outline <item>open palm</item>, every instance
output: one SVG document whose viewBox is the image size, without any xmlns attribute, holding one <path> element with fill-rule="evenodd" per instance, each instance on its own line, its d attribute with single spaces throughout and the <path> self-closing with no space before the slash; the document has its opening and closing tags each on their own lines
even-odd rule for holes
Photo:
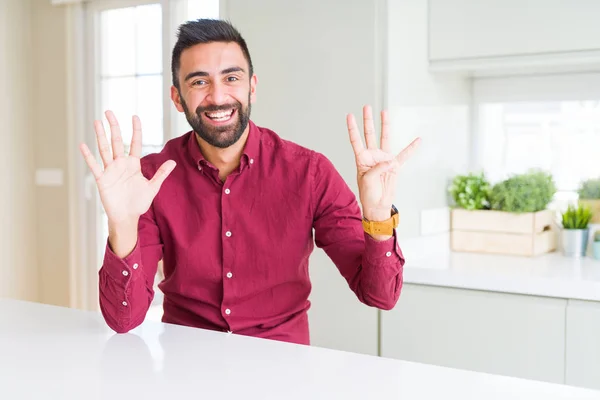
<svg viewBox="0 0 600 400">
<path fill-rule="evenodd" d="M 133 132 L 129 155 L 125 154 L 121 132 L 117 119 L 111 111 L 107 111 L 106 116 L 110 124 L 112 152 L 101 121 L 95 121 L 94 125 L 99 151 L 104 167 L 104 171 L 100 166 L 86 144 L 81 144 L 80 149 L 87 164 L 95 177 L 101 200 L 109 221 L 117 222 L 134 221 L 147 211 L 165 179 L 175 167 L 175 162 L 171 160 L 165 162 L 150 180 L 146 179 L 142 173 L 140 160 L 142 145 L 142 139 L 141 122 L 137 116 L 132 117 Z"/>
<path fill-rule="evenodd" d="M 387 111 L 381 111 L 381 143 L 378 147 L 375 131 L 371 106 L 364 106 L 363 111 L 363 122 L 365 142 L 366 147 L 363 145 L 355 118 L 351 113 L 347 117 L 348 131 L 352 147 L 354 151 L 357 170 L 357 176 L 360 200 L 363 207 L 363 212 L 367 216 L 374 216 L 377 220 L 379 215 L 383 218 L 388 218 L 395 195 L 396 183 L 396 175 L 399 168 L 410 156 L 420 143 L 420 138 L 415 139 L 397 155 L 393 155 L 390 151 L 389 124 L 389 117 Z"/>
</svg>

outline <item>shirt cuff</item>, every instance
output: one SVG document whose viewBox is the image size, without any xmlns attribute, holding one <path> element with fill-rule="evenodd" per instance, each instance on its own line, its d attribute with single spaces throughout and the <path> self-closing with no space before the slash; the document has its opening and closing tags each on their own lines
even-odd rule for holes
<svg viewBox="0 0 600 400">
<path fill-rule="evenodd" d="M 138 241 L 134 249 L 131 254 L 124 258 L 118 257 L 111 249 L 107 240 L 103 268 L 104 271 L 110 278 L 119 283 L 125 288 L 131 281 L 135 281 L 141 273 L 141 253 L 138 239 Z"/>
<path fill-rule="evenodd" d="M 404 261 L 404 257 L 397 240 L 396 230 L 394 230 L 392 235 L 389 239 L 382 241 L 377 240 L 371 237 L 368 233 L 364 232 L 365 250 L 363 257 L 366 262 L 371 265 L 392 264 L 398 264 L 399 261 Z"/>
</svg>

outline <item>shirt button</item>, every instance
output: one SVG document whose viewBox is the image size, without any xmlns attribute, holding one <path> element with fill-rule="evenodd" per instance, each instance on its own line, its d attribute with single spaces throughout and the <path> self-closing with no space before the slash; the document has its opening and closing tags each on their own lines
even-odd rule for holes
<svg viewBox="0 0 600 400">
<path fill-rule="evenodd" d="M 137 269 L 139 266 L 136 262 L 133 266 L 133 269 Z"/>
<path fill-rule="evenodd" d="M 389 251 L 386 253 L 387 258 L 388 257 L 390 257 L 392 253 Z"/>
<path fill-rule="evenodd" d="M 123 272 L 122 270 L 122 274 L 125 276 L 128 276 L 129 275 L 128 271 L 124 270 Z"/>
<path fill-rule="evenodd" d="M 226 234 L 227 237 L 231 237 L 232 233 L 229 231 L 227 231 Z"/>
<path fill-rule="evenodd" d="M 127 302 L 125 301 L 123 301 L 122 304 L 123 306 L 127 306 Z"/>
<path fill-rule="evenodd" d="M 226 278 L 232 278 L 232 273 L 230 272 L 228 272 L 226 276 L 228 277 Z"/>
<path fill-rule="evenodd" d="M 198 165 L 198 170 L 201 171 L 202 171 L 202 166 Z"/>
<path fill-rule="evenodd" d="M 253 164 L 255 162 L 253 161 L 255 160 L 251 159 L 249 160 L 250 164 Z"/>
<path fill-rule="evenodd" d="M 231 310 L 230 309 L 226 309 L 225 312 L 228 316 L 231 312 Z"/>
<path fill-rule="evenodd" d="M 226 188 L 228 189 L 225 189 L 225 194 L 230 194 L 230 189 Z"/>
</svg>

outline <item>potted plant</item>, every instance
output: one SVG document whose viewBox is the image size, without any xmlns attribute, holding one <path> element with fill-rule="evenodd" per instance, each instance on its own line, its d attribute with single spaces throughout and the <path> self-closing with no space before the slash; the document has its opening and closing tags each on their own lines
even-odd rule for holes
<svg viewBox="0 0 600 400">
<path fill-rule="evenodd" d="M 579 200 L 579 204 L 590 208 L 592 212 L 592 218 L 591 223 L 600 223 L 600 177 L 595 179 L 589 179 L 582 182 L 578 190 Z"/>
<path fill-rule="evenodd" d="M 581 205 L 576 206 L 569 205 L 567 209 L 562 215 L 562 248 L 564 256 L 575 257 L 580 257 L 585 256 L 588 239 L 588 226 L 592 217 L 592 213 L 589 207 Z"/>
<path fill-rule="evenodd" d="M 456 205 L 457 206 L 463 209 L 470 210 L 475 210 L 490 209 L 490 199 L 491 185 L 482 171 L 482 173 L 476 174 L 472 173 L 465 175 L 459 175 L 455 176 L 449 189 L 449 191 Z"/>
<path fill-rule="evenodd" d="M 512 176 L 492 186 L 482 174 L 459 175 L 455 177 L 449 189 L 455 204 L 451 211 L 451 246 L 454 251 L 493 253 L 531 256 L 551 251 L 556 248 L 555 212 L 547 210 L 547 206 L 552 200 L 556 190 L 552 176 L 540 170 L 531 170 L 526 173 Z"/>
<path fill-rule="evenodd" d="M 594 239 L 592 245 L 592 250 L 593 258 L 599 260 L 600 260 L 600 231 L 596 231 L 594 235 Z"/>
<path fill-rule="evenodd" d="M 527 173 L 513 176 L 505 180 L 494 185 L 491 195 L 491 209 L 496 210 L 519 213 L 530 212 L 538 212 L 546 209 L 547 205 L 551 202 L 556 192 L 556 187 L 551 175 L 541 171 L 532 170 Z"/>
</svg>

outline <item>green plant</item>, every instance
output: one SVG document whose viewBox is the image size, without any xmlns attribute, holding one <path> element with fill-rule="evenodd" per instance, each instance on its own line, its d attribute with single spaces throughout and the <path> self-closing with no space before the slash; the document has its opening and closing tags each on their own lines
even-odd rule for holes
<svg viewBox="0 0 600 400">
<path fill-rule="evenodd" d="M 600 178 L 595 179 L 589 179 L 582 182 L 578 190 L 579 198 L 582 199 L 600 199 Z"/>
<path fill-rule="evenodd" d="M 523 174 L 514 175 L 505 180 L 494 185 L 491 192 L 491 209 L 496 210 L 519 213 L 522 212 L 536 212 L 546 209 L 547 205 L 551 202 L 556 192 L 556 187 L 552 175 L 538 170 L 531 170 Z"/>
<path fill-rule="evenodd" d="M 454 201 L 458 207 L 470 210 L 476 210 L 489 209 L 490 205 L 489 197 L 490 195 L 491 185 L 485 177 L 483 173 L 477 174 L 471 173 L 467 175 L 459 175 L 455 176 L 449 188 L 449 191 Z"/>
<path fill-rule="evenodd" d="M 564 229 L 587 229 L 587 228 L 592 216 L 592 213 L 590 208 L 586 206 L 582 206 L 574 207 L 573 205 L 569 205 L 566 211 L 562 215 L 562 224 Z"/>
</svg>

